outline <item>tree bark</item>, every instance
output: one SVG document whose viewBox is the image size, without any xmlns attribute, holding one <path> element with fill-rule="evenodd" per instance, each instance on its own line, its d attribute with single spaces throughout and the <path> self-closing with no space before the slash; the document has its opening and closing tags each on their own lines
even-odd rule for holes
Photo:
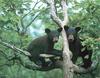
<svg viewBox="0 0 100 78">
<path fill-rule="evenodd" d="M 46 1 L 50 6 L 50 10 L 51 16 L 54 21 L 58 26 L 63 28 L 62 32 L 63 42 L 63 47 L 64 45 L 63 52 L 63 66 L 64 76 L 63 74 L 64 78 L 73 78 L 73 70 L 72 66 L 73 64 L 71 60 L 71 57 L 70 57 L 72 53 L 71 54 L 69 48 L 66 34 L 64 28 L 64 26 L 68 24 L 68 18 L 67 11 L 67 7 L 66 2 L 68 1 L 64 0 L 61 0 L 61 6 L 62 10 L 63 14 L 62 12 L 63 16 L 63 20 L 62 20 L 58 17 L 56 13 L 57 13 L 56 10 L 55 4 L 56 4 L 54 0 L 46 0 Z"/>
</svg>

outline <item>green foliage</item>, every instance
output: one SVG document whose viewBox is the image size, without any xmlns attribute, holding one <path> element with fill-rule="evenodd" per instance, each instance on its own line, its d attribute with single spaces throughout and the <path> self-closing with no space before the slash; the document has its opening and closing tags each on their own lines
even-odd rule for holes
<svg viewBox="0 0 100 78">
<path fill-rule="evenodd" d="M 39 31 L 41 33 L 38 29 L 44 30 L 43 26 L 47 28 L 53 29 L 57 28 L 56 22 L 55 24 L 50 17 L 49 8 L 44 2 L 44 0 L 40 0 L 40 2 L 38 3 L 37 3 L 33 0 L 0 0 L 0 40 L 2 37 L 2 41 L 3 40 L 10 43 L 10 44 L 14 45 L 19 48 L 26 50 L 27 46 L 32 39 L 35 39 L 30 35 L 37 34 L 38 34 Z M 100 38 L 100 0 L 68 0 L 68 5 L 69 5 L 68 9 L 69 21 L 69 26 L 76 27 L 76 26 L 80 26 L 82 29 L 80 33 L 80 37 L 81 37 L 83 41 L 82 44 L 87 46 L 90 50 L 92 47 L 93 51 L 93 60 L 96 60 L 95 57 L 100 56 L 100 39 L 98 40 L 96 39 Z M 5 78 L 53 78 L 57 77 L 58 78 L 62 78 L 62 71 L 60 70 L 54 70 L 46 72 L 33 71 L 25 68 L 22 66 L 18 60 L 9 60 L 10 58 L 15 57 L 14 52 L 14 51 L 8 48 L 3 46 L 0 43 L 0 76 L 3 75 L 7 77 Z M 60 7 L 60 3 L 59 5 L 60 0 L 55 0 L 58 13 L 58 15 L 62 20 L 62 13 Z M 55 46 L 55 48 L 62 50 L 62 41 L 61 36 L 59 41 Z M 89 74 L 87 75 L 76 75 L 75 73 L 76 78 L 81 78 L 86 77 L 84 78 L 89 78 L 93 77 Z M 92 73 L 95 73 L 95 77 L 100 77 L 100 65 L 99 65 L 97 70 Z M 33 27 L 33 29 L 37 29 L 37 32 L 30 34 L 28 27 Z M 40 24 L 36 24 L 38 20 L 41 20 L 43 22 Z M 23 59 L 25 59 L 24 56 Z M 33 3 L 32 5 L 30 4 Z M 33 5 L 35 5 L 36 3 L 36 6 Z M 36 16 L 37 14 L 37 18 Z"/>
<path fill-rule="evenodd" d="M 99 45 L 97 41 L 93 38 L 89 37 L 85 37 L 85 40 L 84 38 L 85 41 L 82 41 L 82 45 L 85 46 L 87 46 L 88 49 L 91 49 L 95 51 L 97 49 L 99 49 L 98 45 Z"/>
</svg>

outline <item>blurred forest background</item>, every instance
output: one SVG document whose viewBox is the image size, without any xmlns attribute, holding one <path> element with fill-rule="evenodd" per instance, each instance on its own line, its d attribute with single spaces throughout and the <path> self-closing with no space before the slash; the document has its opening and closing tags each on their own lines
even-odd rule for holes
<svg viewBox="0 0 100 78">
<path fill-rule="evenodd" d="M 24 50 L 26 50 L 26 48 L 30 42 L 31 41 L 36 38 L 40 36 L 45 34 L 44 31 L 45 27 L 46 28 L 54 29 L 58 27 L 52 20 L 50 17 L 49 8 L 45 2 L 44 0 L 0 0 L 0 39 L 13 45 Z M 76 27 L 78 26 L 82 28 L 79 34 L 80 34 L 80 38 L 84 40 L 83 45 L 88 45 L 88 48 L 93 49 L 93 54 L 92 59 L 96 61 L 96 57 L 100 56 L 100 0 L 68 0 L 68 7 L 69 25 L 71 27 Z M 56 78 L 62 78 L 62 72 L 60 69 L 56 69 L 49 71 L 44 72 L 44 71 L 30 70 L 22 66 L 18 60 L 8 60 L 13 57 L 14 57 L 14 50 L 12 50 L 9 48 L 2 46 L 2 44 L 0 44 L 0 78 Z M 96 70 L 91 73 L 93 74 L 75 74 L 74 78 L 100 78 L 100 64 L 99 64 Z M 57 4 L 58 5 L 56 5 L 59 17 L 63 18 L 62 17 L 60 5 L 60 0 L 55 0 Z M 60 39 L 58 44 L 55 45 L 55 48 L 61 49 L 62 47 Z M 79 63 L 80 61 L 76 62 Z"/>
</svg>

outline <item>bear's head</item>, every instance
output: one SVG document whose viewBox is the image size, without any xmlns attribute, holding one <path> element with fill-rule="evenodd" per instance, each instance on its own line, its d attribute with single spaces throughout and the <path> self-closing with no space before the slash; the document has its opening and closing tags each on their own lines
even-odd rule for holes
<svg viewBox="0 0 100 78">
<path fill-rule="evenodd" d="M 79 32 L 81 28 L 79 27 L 71 28 L 67 26 L 64 26 L 65 31 L 66 31 L 68 42 L 70 43 L 74 42 L 77 38 L 78 36 L 78 32 Z"/>
<path fill-rule="evenodd" d="M 62 30 L 62 28 L 58 28 L 57 30 L 51 30 L 47 28 L 46 27 L 45 32 L 47 35 L 49 40 L 55 43 L 56 42 L 58 41 L 60 33 Z"/>
</svg>

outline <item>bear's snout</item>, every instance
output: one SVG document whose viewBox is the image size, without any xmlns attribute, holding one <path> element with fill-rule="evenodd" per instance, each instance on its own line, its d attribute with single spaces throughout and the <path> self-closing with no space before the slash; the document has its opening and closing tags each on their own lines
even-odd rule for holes
<svg viewBox="0 0 100 78">
<path fill-rule="evenodd" d="M 74 40 L 74 36 L 73 35 L 69 35 L 68 37 L 68 41 L 71 42 L 75 41 Z"/>
<path fill-rule="evenodd" d="M 58 42 L 58 37 L 54 37 L 53 40 L 53 42 Z"/>
</svg>

